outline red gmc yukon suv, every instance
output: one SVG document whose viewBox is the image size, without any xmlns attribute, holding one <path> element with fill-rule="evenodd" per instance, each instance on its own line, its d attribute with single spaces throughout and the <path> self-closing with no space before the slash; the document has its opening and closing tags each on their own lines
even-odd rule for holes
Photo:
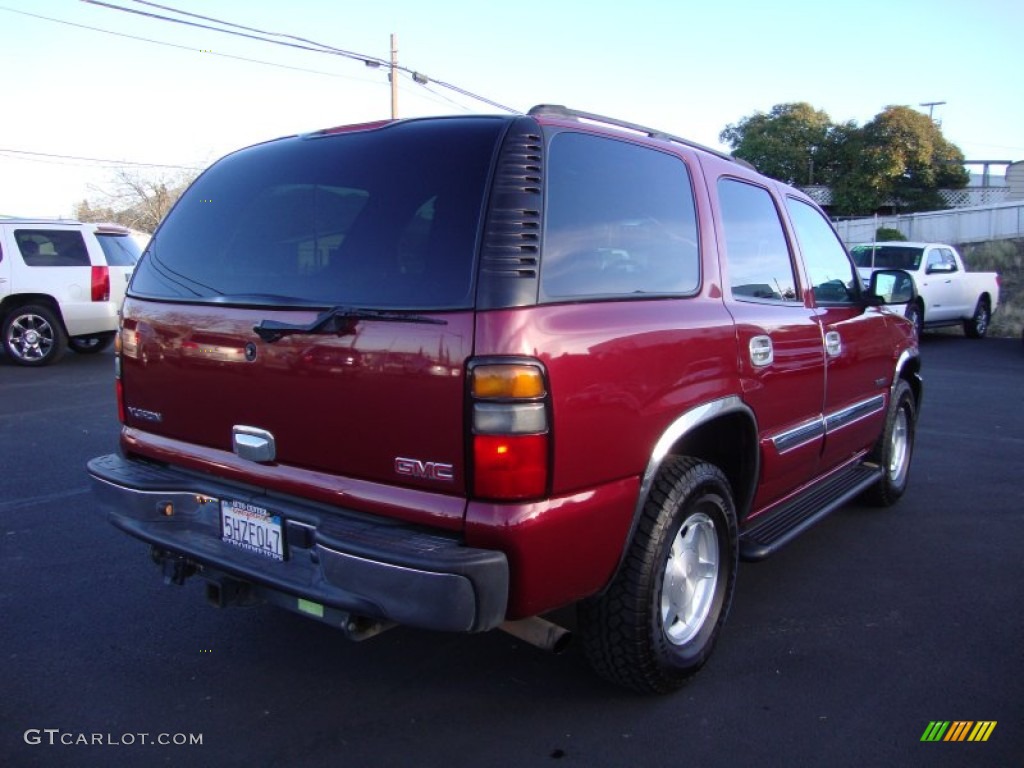
<svg viewBox="0 0 1024 768">
<path fill-rule="evenodd" d="M 558 645 L 563 632 L 540 615 L 575 604 L 585 653 L 599 674 L 640 691 L 671 691 L 705 663 L 729 610 L 739 558 L 762 559 L 835 508 L 860 495 L 881 504 L 893 503 L 906 488 L 922 389 L 913 324 L 885 306 L 913 299 L 912 279 L 903 271 L 877 270 L 866 288 L 826 217 L 806 196 L 721 153 L 651 129 L 562 107 L 541 106 L 526 115 L 429 118 L 342 127 L 263 143 L 222 158 L 192 185 L 156 233 L 134 273 L 123 308 L 116 358 L 120 451 L 88 463 L 98 500 L 115 526 L 146 543 L 169 584 L 199 575 L 215 605 L 271 602 L 326 622 L 360 640 L 395 624 L 464 633 L 504 628 L 541 644 Z"/>
</svg>

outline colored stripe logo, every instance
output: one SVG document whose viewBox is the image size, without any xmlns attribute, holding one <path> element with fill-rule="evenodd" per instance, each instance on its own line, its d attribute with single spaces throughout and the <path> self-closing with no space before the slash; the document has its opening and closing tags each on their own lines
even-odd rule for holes
<svg viewBox="0 0 1024 768">
<path fill-rule="evenodd" d="M 998 721 L 931 721 L 920 739 L 923 742 L 935 742 L 939 741 L 956 742 L 970 741 L 975 742 L 983 742 L 988 740 Z"/>
</svg>

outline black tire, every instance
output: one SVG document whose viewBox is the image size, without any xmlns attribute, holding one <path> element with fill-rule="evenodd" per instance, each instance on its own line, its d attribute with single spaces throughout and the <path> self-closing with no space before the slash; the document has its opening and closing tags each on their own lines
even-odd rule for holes
<svg viewBox="0 0 1024 768">
<path fill-rule="evenodd" d="M 104 351 L 113 343 L 115 335 L 113 332 L 109 332 L 88 336 L 79 336 L 69 338 L 68 343 L 69 348 L 75 352 L 81 354 L 95 354 Z"/>
<path fill-rule="evenodd" d="M 991 317 L 991 313 L 989 305 L 985 298 L 979 298 L 973 315 L 970 320 L 964 321 L 963 326 L 965 335 L 970 338 L 979 339 L 984 338 L 989 328 Z"/>
<path fill-rule="evenodd" d="M 670 457 L 664 464 L 647 499 L 639 524 L 618 573 L 604 593 L 579 605 L 579 622 L 585 654 L 597 673 L 615 683 L 643 693 L 666 693 L 677 689 L 706 663 L 731 606 L 737 567 L 737 523 L 731 488 L 719 468 L 691 457 Z M 708 571 L 703 577 L 693 575 L 703 565 Z M 694 610 L 688 620 L 679 620 L 683 612 Z M 666 579 L 677 588 L 666 593 Z"/>
<path fill-rule="evenodd" d="M 923 332 L 924 315 L 923 309 L 918 301 L 914 301 L 909 303 L 905 312 L 905 317 L 913 323 L 917 339 L 920 340 Z"/>
<path fill-rule="evenodd" d="M 61 324 L 54 311 L 45 305 L 25 305 L 12 309 L 3 322 L 2 337 L 5 350 L 9 357 L 17 364 L 27 366 L 43 366 L 57 362 L 63 355 L 67 346 L 67 337 Z"/>
<path fill-rule="evenodd" d="M 917 410 L 914 395 L 906 380 L 901 379 L 896 385 L 890 404 L 883 432 L 869 459 L 883 467 L 883 476 L 877 484 L 864 493 L 864 499 L 872 505 L 883 507 L 892 505 L 902 496 L 907 486 L 915 439 Z"/>
</svg>

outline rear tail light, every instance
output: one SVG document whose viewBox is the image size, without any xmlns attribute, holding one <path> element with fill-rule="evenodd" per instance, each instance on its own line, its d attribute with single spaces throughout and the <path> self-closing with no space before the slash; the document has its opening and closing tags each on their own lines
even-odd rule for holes
<svg viewBox="0 0 1024 768">
<path fill-rule="evenodd" d="M 95 302 L 108 301 L 110 297 L 110 283 L 109 268 L 105 266 L 93 266 L 91 273 L 91 300 Z"/>
<path fill-rule="evenodd" d="M 469 365 L 472 435 L 473 492 L 476 497 L 502 501 L 521 500 L 543 497 L 548 491 L 550 456 L 550 433 L 548 395 L 544 372 L 539 362 L 499 362 L 487 361 Z"/>
<path fill-rule="evenodd" d="M 115 390 L 118 416 L 119 422 L 123 425 L 126 421 L 126 416 L 124 403 L 123 386 L 122 380 L 118 377 L 115 381 Z"/>
<path fill-rule="evenodd" d="M 126 419 L 122 378 L 122 366 L 123 340 L 122 336 L 124 332 L 123 326 L 119 321 L 119 326 L 114 339 L 115 393 L 119 422 L 125 425 Z"/>
</svg>

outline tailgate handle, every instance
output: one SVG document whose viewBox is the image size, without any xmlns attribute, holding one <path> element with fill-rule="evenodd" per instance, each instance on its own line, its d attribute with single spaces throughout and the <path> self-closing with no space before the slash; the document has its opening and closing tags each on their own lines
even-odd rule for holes
<svg viewBox="0 0 1024 768">
<path fill-rule="evenodd" d="M 276 449 L 275 438 L 270 432 L 254 427 L 236 424 L 233 428 L 233 450 L 235 454 L 244 459 L 260 463 L 273 462 L 276 457 Z"/>
</svg>

